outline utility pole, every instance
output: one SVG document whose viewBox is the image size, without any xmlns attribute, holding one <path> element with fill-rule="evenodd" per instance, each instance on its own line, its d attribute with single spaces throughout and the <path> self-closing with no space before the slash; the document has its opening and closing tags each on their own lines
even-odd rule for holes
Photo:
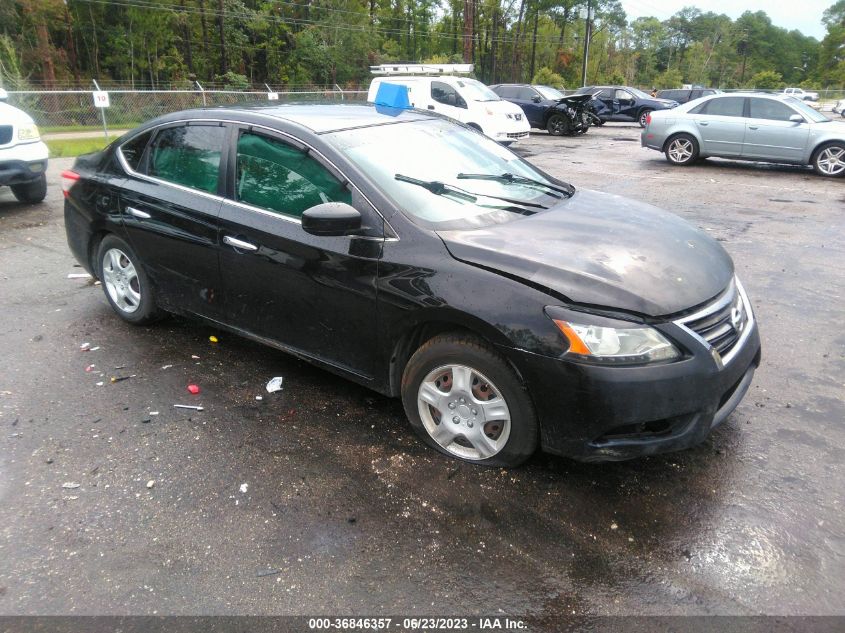
<svg viewBox="0 0 845 633">
<path fill-rule="evenodd" d="M 592 0 L 588 0 L 585 18 L 585 25 L 584 48 L 582 70 L 582 87 L 587 86 L 587 75 L 589 55 L 589 51 L 592 29 L 592 14 L 593 16 Z"/>
</svg>

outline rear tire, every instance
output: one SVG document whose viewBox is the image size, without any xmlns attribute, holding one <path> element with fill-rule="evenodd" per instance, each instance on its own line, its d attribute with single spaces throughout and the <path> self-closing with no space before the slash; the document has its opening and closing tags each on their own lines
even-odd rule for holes
<svg viewBox="0 0 845 633">
<path fill-rule="evenodd" d="M 698 144 L 695 138 L 688 134 L 679 134 L 670 138 L 667 142 L 664 150 L 667 160 L 674 165 L 683 166 L 687 166 L 692 164 L 698 159 L 699 149 Z"/>
<path fill-rule="evenodd" d="M 436 336 L 425 343 L 412 355 L 404 370 L 401 387 L 402 401 L 411 425 L 426 444 L 451 457 L 486 466 L 517 466 L 533 454 L 538 444 L 538 422 L 532 401 L 517 376 L 505 360 L 491 347 L 472 335 L 452 333 Z"/>
<path fill-rule="evenodd" d="M 827 177 L 835 178 L 845 176 L 845 143 L 837 141 L 822 146 L 815 151 L 812 158 L 812 165 L 817 174 Z"/>
<path fill-rule="evenodd" d="M 46 175 L 42 173 L 40 177 L 36 180 L 25 184 L 11 185 L 11 189 L 13 194 L 18 201 L 27 204 L 34 204 L 42 202 L 46 196 L 47 188 Z"/>
<path fill-rule="evenodd" d="M 119 317 L 128 322 L 137 325 L 148 324 L 158 319 L 162 315 L 156 305 L 153 287 L 139 259 L 127 243 L 115 235 L 111 234 L 103 238 L 97 250 L 96 270 L 108 302 Z"/>
</svg>

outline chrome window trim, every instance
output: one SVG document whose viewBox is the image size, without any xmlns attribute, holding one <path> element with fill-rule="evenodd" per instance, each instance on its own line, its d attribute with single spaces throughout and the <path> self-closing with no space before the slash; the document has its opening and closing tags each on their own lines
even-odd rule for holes
<svg viewBox="0 0 845 633">
<path fill-rule="evenodd" d="M 729 286 L 717 300 L 698 311 L 674 321 L 674 324 L 681 328 L 699 342 L 710 352 L 720 369 L 727 365 L 733 360 L 744 345 L 755 326 L 755 320 L 752 308 L 744 289 L 737 276 L 734 276 Z M 721 355 L 711 344 L 692 329 L 685 324 L 710 315 L 723 309 L 733 301 L 737 293 L 738 295 L 747 319 L 745 327 L 732 348 L 725 355 Z"/>
<path fill-rule="evenodd" d="M 135 177 L 160 184 L 168 185 L 187 192 L 196 193 L 223 202 L 231 203 L 245 209 L 301 225 L 301 219 L 264 209 L 222 196 L 216 195 L 158 178 L 135 172 L 128 164 L 122 152 L 122 147 L 142 134 L 157 130 L 162 127 L 181 124 L 198 123 L 207 123 L 228 124 L 262 129 L 295 141 L 320 157 L 327 163 L 350 185 L 355 189 L 390 230 L 392 236 L 375 237 L 369 236 L 348 236 L 363 239 L 371 239 L 387 241 L 399 241 L 398 233 L 372 202 L 337 165 L 317 149 L 303 140 L 286 132 L 265 125 L 236 120 L 204 118 L 191 118 L 164 122 L 144 130 L 138 134 L 131 136 L 117 147 L 118 159 L 123 169 L 129 174 Z"/>
</svg>

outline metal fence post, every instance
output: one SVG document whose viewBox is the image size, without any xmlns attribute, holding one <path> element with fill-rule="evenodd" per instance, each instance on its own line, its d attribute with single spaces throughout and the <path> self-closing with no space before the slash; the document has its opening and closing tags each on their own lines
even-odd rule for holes
<svg viewBox="0 0 845 633">
<path fill-rule="evenodd" d="M 107 143 L 108 141 L 108 133 L 105 114 L 105 107 L 100 107 L 101 116 L 103 125 L 104 137 Z M 92 79 L 97 91 L 101 91 L 101 90 L 96 80 Z"/>
<path fill-rule="evenodd" d="M 345 100 L 344 99 L 344 92 L 340 87 L 338 84 L 334 84 L 335 88 L 340 92 L 341 96 L 341 101 Z"/>
<path fill-rule="evenodd" d="M 206 97 L 204 89 L 201 84 L 197 81 L 195 79 L 195 83 L 198 88 L 201 92 L 202 93 L 203 105 L 205 107 L 207 106 Z"/>
</svg>

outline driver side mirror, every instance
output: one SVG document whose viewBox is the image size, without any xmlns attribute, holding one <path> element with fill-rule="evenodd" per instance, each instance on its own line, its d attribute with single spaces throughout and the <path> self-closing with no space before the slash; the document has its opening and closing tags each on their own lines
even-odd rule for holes
<svg viewBox="0 0 845 633">
<path fill-rule="evenodd" d="M 361 213 L 350 205 L 342 202 L 329 202 L 316 205 L 302 212 L 301 221 L 303 230 L 310 234 L 320 236 L 342 236 L 351 234 L 360 230 L 362 225 Z"/>
<path fill-rule="evenodd" d="M 540 103 L 542 99 L 541 98 L 539 95 L 535 95 L 532 97 L 532 101 L 535 103 Z"/>
<path fill-rule="evenodd" d="M 790 121 L 794 123 L 801 123 L 805 122 L 805 120 L 803 116 L 799 114 L 793 114 L 789 117 L 789 121 Z"/>
</svg>

